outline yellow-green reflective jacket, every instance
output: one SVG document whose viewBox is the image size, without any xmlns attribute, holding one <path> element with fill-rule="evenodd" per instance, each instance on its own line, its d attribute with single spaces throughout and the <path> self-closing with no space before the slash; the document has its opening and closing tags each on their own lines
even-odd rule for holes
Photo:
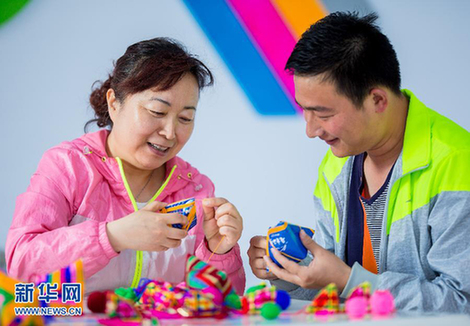
<svg viewBox="0 0 470 326">
<path fill-rule="evenodd" d="M 402 151 L 392 171 L 384 215 L 380 248 L 380 266 L 379 275 L 372 274 L 356 263 L 353 267 L 348 283 L 342 294 L 343 298 L 356 285 L 366 280 L 370 281 L 375 289 L 389 289 L 395 298 L 397 308 L 401 310 L 464 312 L 470 313 L 470 133 L 450 120 L 429 109 L 408 90 L 403 90 L 404 94 L 410 99 Z M 347 204 L 354 157 L 336 158 L 329 149 L 321 164 L 314 194 L 315 241 L 344 260 L 345 256 L 347 225 Z M 311 299 L 316 291 L 290 287 L 291 295 L 298 298 Z"/>
</svg>

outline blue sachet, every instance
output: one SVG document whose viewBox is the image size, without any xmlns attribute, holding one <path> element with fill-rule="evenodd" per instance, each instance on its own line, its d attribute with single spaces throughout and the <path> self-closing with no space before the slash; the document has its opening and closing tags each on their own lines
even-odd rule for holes
<svg viewBox="0 0 470 326">
<path fill-rule="evenodd" d="M 175 202 L 168 205 L 161 210 L 162 213 L 177 213 L 188 217 L 188 224 L 184 225 L 178 223 L 176 224 L 172 224 L 172 227 L 190 231 L 197 223 L 196 209 L 195 202 L 195 198 L 190 198 Z"/>
<path fill-rule="evenodd" d="M 278 266 L 282 268 L 279 262 L 276 260 L 271 251 L 272 245 L 287 258 L 298 263 L 307 257 L 308 251 L 302 243 L 300 237 L 300 229 L 304 230 L 304 232 L 312 238 L 315 232 L 313 229 L 296 225 L 281 221 L 276 226 L 269 228 L 267 236 L 267 242 L 266 253 Z"/>
</svg>

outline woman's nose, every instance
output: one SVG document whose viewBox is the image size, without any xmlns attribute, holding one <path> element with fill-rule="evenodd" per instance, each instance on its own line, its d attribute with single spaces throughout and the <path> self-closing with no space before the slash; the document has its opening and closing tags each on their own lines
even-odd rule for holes
<svg viewBox="0 0 470 326">
<path fill-rule="evenodd" d="M 168 117 L 167 119 L 164 119 L 162 128 L 160 129 L 159 134 L 165 137 L 166 139 L 171 140 L 175 138 L 176 136 L 175 132 L 176 128 L 176 123 L 174 120 L 174 119 Z"/>
</svg>

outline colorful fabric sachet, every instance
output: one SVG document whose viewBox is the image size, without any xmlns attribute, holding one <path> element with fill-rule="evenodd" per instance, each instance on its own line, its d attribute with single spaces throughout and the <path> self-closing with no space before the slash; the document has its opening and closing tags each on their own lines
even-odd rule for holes
<svg viewBox="0 0 470 326">
<path fill-rule="evenodd" d="M 220 318 L 226 316 L 230 305 L 224 301 L 230 296 L 236 296 L 230 281 L 225 273 L 193 256 L 188 255 L 186 270 L 185 282 L 176 285 L 168 282 L 157 280 L 141 279 L 137 288 L 133 289 L 118 289 L 109 297 L 106 307 L 106 312 L 110 318 L 98 321 L 103 325 L 115 325 L 125 322 L 132 324 L 137 322 L 154 318 L 162 319 L 183 318 L 194 318 L 215 317 Z"/>
<path fill-rule="evenodd" d="M 188 288 L 184 284 L 176 285 L 167 282 L 159 281 L 150 281 L 147 285 L 136 305 L 139 310 L 147 312 L 154 317 L 165 319 L 188 317 L 212 317 L 221 313 L 221 302 L 217 302 L 211 293 L 204 293 L 200 291 Z"/>
<path fill-rule="evenodd" d="M 306 311 L 308 313 L 318 314 L 323 315 L 334 314 L 339 312 L 339 297 L 337 287 L 335 283 L 331 283 L 319 291 L 310 304 L 307 306 Z"/>
<path fill-rule="evenodd" d="M 356 297 L 363 297 L 367 300 L 369 300 L 371 295 L 371 286 L 370 282 L 364 282 L 360 284 L 352 289 L 351 290 L 348 295 L 347 297 L 348 299 Z"/>
<path fill-rule="evenodd" d="M 277 305 L 278 309 L 277 310 L 278 312 L 276 316 L 283 310 L 287 309 L 290 304 L 290 297 L 288 293 L 281 290 L 277 290 L 276 286 L 267 287 L 265 283 L 261 283 L 260 285 L 252 287 L 247 290 L 245 295 L 241 298 L 241 312 L 244 314 L 257 314 L 261 313 L 265 317 L 266 317 L 263 310 L 266 310 L 266 307 L 270 307 L 267 309 L 273 310 L 271 306 Z"/>
<path fill-rule="evenodd" d="M 371 315 L 375 318 L 386 318 L 394 313 L 395 309 L 394 300 L 393 296 L 389 290 L 376 290 L 371 296 L 371 284 L 368 282 L 363 282 L 350 291 L 344 305 L 339 305 L 338 291 L 336 285 L 332 283 L 321 289 L 306 309 L 306 313 L 314 314 L 322 318 L 326 316 L 333 315 L 337 313 L 346 313 L 350 320 L 359 320 Z"/>
<path fill-rule="evenodd" d="M 302 243 L 300 237 L 300 229 L 304 230 L 306 234 L 313 238 L 315 232 L 313 229 L 296 225 L 281 221 L 275 226 L 268 229 L 266 253 L 278 266 L 282 268 L 281 264 L 275 259 L 271 250 L 273 246 L 278 250 L 287 258 L 298 263 L 307 257 L 308 251 Z"/>
<path fill-rule="evenodd" d="M 32 283 L 21 282 L 9 277 L 0 270 L 0 325 L 10 326 L 17 325 L 42 325 L 55 316 L 39 316 L 44 314 L 40 312 L 44 310 L 51 311 L 57 311 L 58 315 L 66 311 L 73 307 L 80 316 L 83 310 L 83 293 L 84 289 L 83 285 L 84 279 L 82 262 L 80 260 L 72 264 L 52 273 L 47 274 L 38 278 L 39 281 Z M 23 308 L 28 308 L 29 311 L 38 310 L 37 316 L 28 316 L 20 311 Z"/>
<path fill-rule="evenodd" d="M 162 213 L 177 213 L 186 216 L 188 219 L 188 224 L 184 225 L 180 224 L 172 224 L 173 227 L 189 231 L 197 224 L 197 219 L 195 202 L 195 198 L 186 199 L 172 203 L 168 205 L 161 210 Z"/>
<path fill-rule="evenodd" d="M 218 289 L 224 298 L 230 293 L 234 292 L 232 285 L 230 281 L 225 273 L 217 269 L 211 265 L 201 260 L 194 256 L 188 256 L 187 264 L 186 269 L 186 284 L 191 288 L 205 291 L 204 290 L 212 288 Z"/>
</svg>

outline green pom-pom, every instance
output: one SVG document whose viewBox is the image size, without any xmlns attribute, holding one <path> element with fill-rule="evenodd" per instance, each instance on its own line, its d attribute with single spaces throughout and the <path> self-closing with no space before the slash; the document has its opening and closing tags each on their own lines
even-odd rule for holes
<svg viewBox="0 0 470 326">
<path fill-rule="evenodd" d="M 136 300 L 136 296 L 134 290 L 131 288 L 121 288 L 123 287 L 119 288 L 114 291 L 117 295 L 127 299 L 135 301 Z"/>
<path fill-rule="evenodd" d="M 277 318 L 281 312 L 281 307 L 277 304 L 272 302 L 268 302 L 264 304 L 261 309 L 261 314 L 265 319 L 270 320 Z"/>
<path fill-rule="evenodd" d="M 229 307 L 230 308 L 238 310 L 241 309 L 241 303 L 240 298 L 237 294 L 233 293 L 228 295 L 227 295 L 224 301 L 225 305 Z"/>
</svg>

